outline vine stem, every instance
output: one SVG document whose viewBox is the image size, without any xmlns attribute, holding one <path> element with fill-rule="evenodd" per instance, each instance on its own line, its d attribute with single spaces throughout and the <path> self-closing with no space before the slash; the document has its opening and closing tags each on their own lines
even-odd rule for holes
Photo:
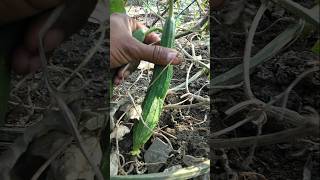
<svg viewBox="0 0 320 180">
<path fill-rule="evenodd" d="M 173 18 L 173 13 L 174 15 L 173 11 L 174 7 L 173 9 L 174 4 L 174 0 L 169 0 L 169 17 L 172 18 Z"/>
<path fill-rule="evenodd" d="M 250 66 L 251 54 L 254 36 L 260 20 L 261 20 L 262 17 L 267 8 L 266 2 L 263 1 L 260 7 L 259 8 L 257 13 L 254 19 L 250 28 L 246 42 L 244 54 L 243 63 L 245 88 L 245 92 L 247 95 L 249 99 L 254 99 L 255 97 L 251 89 L 250 82 Z"/>
</svg>

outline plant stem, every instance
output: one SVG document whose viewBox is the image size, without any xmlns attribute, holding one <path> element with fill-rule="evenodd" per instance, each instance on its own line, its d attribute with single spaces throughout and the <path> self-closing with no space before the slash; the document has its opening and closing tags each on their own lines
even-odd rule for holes
<svg viewBox="0 0 320 180">
<path fill-rule="evenodd" d="M 245 50 L 244 55 L 243 64 L 243 68 L 245 87 L 245 92 L 249 99 L 254 99 L 255 97 L 251 89 L 250 80 L 250 69 L 251 53 L 254 36 L 258 25 L 263 15 L 267 8 L 267 7 L 264 1 L 262 3 L 251 25 L 246 42 Z"/>
<path fill-rule="evenodd" d="M 169 0 L 169 18 L 173 18 L 174 11 L 173 13 L 174 9 L 173 11 L 174 7 L 173 9 L 174 4 L 174 0 Z"/>
</svg>

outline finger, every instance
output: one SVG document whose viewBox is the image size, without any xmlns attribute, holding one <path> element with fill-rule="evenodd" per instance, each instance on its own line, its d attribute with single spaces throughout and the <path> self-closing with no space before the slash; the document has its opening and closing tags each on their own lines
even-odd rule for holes
<svg viewBox="0 0 320 180">
<path fill-rule="evenodd" d="M 20 47 L 15 50 L 13 55 L 12 58 L 12 67 L 15 72 L 19 74 L 26 74 L 31 72 L 35 72 L 40 66 L 41 64 L 39 56 L 33 54 L 28 51 L 27 48 L 23 47 Z"/>
<path fill-rule="evenodd" d="M 133 32 L 137 30 L 142 29 L 143 31 L 147 31 L 148 28 L 143 24 L 136 21 L 135 19 L 128 17 L 129 19 L 129 25 L 131 29 L 132 33 Z M 149 44 L 157 43 L 160 42 L 160 37 L 154 32 L 152 32 L 147 35 L 146 36 L 144 42 L 144 43 Z"/>
<path fill-rule="evenodd" d="M 160 43 L 160 36 L 154 32 L 150 32 L 152 33 L 147 34 L 145 38 L 144 43 L 149 44 L 159 45 Z"/>
<path fill-rule="evenodd" d="M 219 10 L 223 7 L 224 3 L 225 0 L 210 0 L 210 5 L 212 10 Z"/>
<path fill-rule="evenodd" d="M 31 23 L 30 22 L 30 26 L 25 35 L 24 46 L 28 48 L 29 51 L 33 53 L 37 53 L 38 51 L 39 45 L 38 36 L 41 29 L 43 25 L 46 21 L 50 14 L 51 13 L 47 13 L 42 15 L 36 19 Z M 59 46 L 65 38 L 64 34 L 61 30 L 55 29 L 48 31 L 44 38 L 44 47 L 46 51 L 50 51 Z"/>
<path fill-rule="evenodd" d="M 137 53 L 137 57 L 140 61 L 142 59 L 155 64 L 162 65 L 166 65 L 170 63 L 174 65 L 180 64 L 181 62 L 180 56 L 178 52 L 176 50 L 159 46 L 157 45 L 147 45 L 136 41 L 136 44 L 138 52 L 135 53 Z"/>
<path fill-rule="evenodd" d="M 114 78 L 114 84 L 116 85 L 120 85 L 124 80 L 128 78 L 130 74 L 136 70 L 140 63 L 140 61 L 138 62 L 132 62 L 128 64 L 127 65 L 122 67 L 117 71 L 117 75 Z"/>
<path fill-rule="evenodd" d="M 114 81 L 114 85 L 117 86 L 121 84 L 130 74 L 130 72 L 129 71 L 125 71 L 123 74 L 115 76 Z"/>
<path fill-rule="evenodd" d="M 133 33 L 135 31 L 141 29 L 145 31 L 148 29 L 144 24 L 138 22 L 134 19 L 130 17 L 128 17 L 129 25 L 130 28 Z"/>
</svg>

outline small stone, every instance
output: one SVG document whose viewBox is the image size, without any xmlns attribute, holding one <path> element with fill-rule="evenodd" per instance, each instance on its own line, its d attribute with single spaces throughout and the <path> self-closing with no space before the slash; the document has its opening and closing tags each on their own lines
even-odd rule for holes
<svg viewBox="0 0 320 180">
<path fill-rule="evenodd" d="M 153 163 L 149 165 L 147 165 L 148 171 L 150 173 L 154 173 L 159 172 L 159 171 L 163 166 L 165 162 L 166 164 L 168 157 L 169 159 L 169 154 L 172 150 L 172 149 L 169 145 L 158 138 L 156 138 L 151 145 L 144 155 L 144 159 L 146 163 Z"/>
</svg>

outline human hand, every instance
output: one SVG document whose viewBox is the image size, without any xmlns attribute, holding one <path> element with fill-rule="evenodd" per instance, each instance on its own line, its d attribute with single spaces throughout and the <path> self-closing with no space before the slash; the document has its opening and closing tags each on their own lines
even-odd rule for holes
<svg viewBox="0 0 320 180">
<path fill-rule="evenodd" d="M 13 0 L 11 1 L 0 1 L 0 25 L 3 25 L 30 17 L 35 16 L 26 29 L 23 42 L 14 49 L 12 59 L 12 67 L 17 73 L 24 74 L 35 71 L 40 68 L 41 63 L 38 51 L 39 49 L 38 38 L 38 34 L 50 14 L 50 9 L 54 8 L 65 2 L 65 8 L 56 22 L 44 37 L 44 47 L 46 51 L 51 51 L 62 43 L 62 41 L 75 32 L 80 29 L 82 25 L 86 23 L 88 18 L 95 7 L 97 0 L 83 0 L 79 1 L 75 0 L 23 0 L 19 1 Z"/>
<path fill-rule="evenodd" d="M 226 0 L 210 0 L 210 5 L 212 10 L 219 10 L 223 8 L 224 2 Z"/>
<path fill-rule="evenodd" d="M 155 45 L 149 45 L 151 44 L 160 43 L 160 38 L 157 34 L 152 32 L 145 37 L 144 43 L 139 42 L 139 41 L 132 37 L 132 32 L 133 32 L 139 29 L 145 29 L 147 27 L 124 14 L 115 13 L 111 15 L 110 22 L 110 51 L 111 55 L 110 64 L 111 68 L 118 68 L 124 65 L 128 64 L 127 66 L 120 68 L 115 77 L 114 82 L 115 86 L 119 84 L 138 66 L 141 60 L 149 61 L 149 62 L 160 65 L 166 65 L 170 63 L 174 65 L 180 64 L 181 61 L 178 56 L 179 53 L 176 50 Z"/>
</svg>

